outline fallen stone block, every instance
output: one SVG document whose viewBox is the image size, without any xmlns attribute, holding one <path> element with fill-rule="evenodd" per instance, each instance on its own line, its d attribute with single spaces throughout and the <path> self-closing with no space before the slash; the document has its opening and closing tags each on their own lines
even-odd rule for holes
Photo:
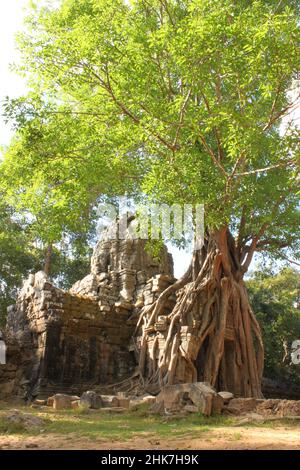
<svg viewBox="0 0 300 470">
<path fill-rule="evenodd" d="M 234 397 L 233 393 L 226 391 L 220 391 L 222 392 L 218 392 L 218 396 L 219 395 L 223 398 L 224 402 L 224 404 L 228 404 L 230 400 L 232 400 Z"/>
<path fill-rule="evenodd" d="M 227 409 L 235 414 L 241 414 L 250 412 L 255 410 L 256 409 L 257 401 L 255 398 L 235 398 L 231 400 L 227 406 Z"/>
<path fill-rule="evenodd" d="M 56 410 L 70 409 L 71 407 L 71 396 L 62 394 L 55 394 L 53 398 L 53 409 Z"/>
<path fill-rule="evenodd" d="M 145 404 L 152 404 L 156 402 L 156 397 L 151 395 L 146 395 L 142 397 L 142 402 Z"/>
<path fill-rule="evenodd" d="M 72 409 L 76 409 L 79 408 L 80 404 L 80 400 L 75 400 L 71 402 L 71 405 Z"/>
<path fill-rule="evenodd" d="M 35 399 L 33 403 L 35 405 L 42 406 L 46 406 L 47 404 L 47 400 Z"/>
<path fill-rule="evenodd" d="M 258 403 L 256 408 L 256 412 L 266 416 L 271 415 L 276 415 L 280 417 L 291 416 L 300 416 L 300 400 L 290 400 L 270 399 L 266 399 L 268 400 L 263 400 Z"/>
<path fill-rule="evenodd" d="M 46 405 L 52 407 L 53 407 L 54 400 L 54 396 L 51 396 L 50 398 L 49 396 L 46 402 Z"/>
<path fill-rule="evenodd" d="M 80 406 L 82 406 L 86 408 L 97 409 L 101 408 L 103 404 L 101 396 L 96 393 L 97 392 L 91 391 L 87 391 L 82 394 L 82 395 L 80 399 Z"/>
<path fill-rule="evenodd" d="M 193 403 L 197 406 L 199 411 L 204 414 L 208 416 L 212 414 L 220 414 L 222 410 L 224 403 L 223 399 L 208 383 L 202 382 L 198 382 L 189 385 L 191 385 L 189 392 L 188 390 L 189 397 Z"/>
<path fill-rule="evenodd" d="M 197 382 L 195 383 L 179 384 L 164 386 L 156 399 L 157 402 L 163 401 L 166 410 L 172 412 L 177 412 L 187 405 L 193 405 L 197 407 L 198 411 L 209 417 L 213 413 L 221 413 L 223 406 L 223 398 L 217 394 L 217 393 L 208 383 L 202 382 Z"/>
<path fill-rule="evenodd" d="M 111 408 L 119 407 L 119 399 L 114 395 L 101 395 L 101 399 L 102 401 L 103 407 L 108 408 L 108 407 Z"/>
<path fill-rule="evenodd" d="M 129 408 L 132 410 L 137 410 L 142 404 L 143 406 L 143 401 L 142 397 L 135 397 L 130 399 L 130 403 Z"/>
<path fill-rule="evenodd" d="M 72 395 L 71 397 L 71 401 L 81 400 L 80 399 L 80 397 L 76 395 Z"/>
<path fill-rule="evenodd" d="M 147 405 L 153 405 L 156 401 L 156 397 L 151 395 L 145 395 L 138 397 L 134 397 L 130 399 L 130 409 L 135 410 L 137 410 L 140 406 Z"/>
<path fill-rule="evenodd" d="M 191 413 L 197 413 L 198 411 L 198 407 L 194 405 L 185 405 L 183 409 L 185 411 Z"/>
</svg>

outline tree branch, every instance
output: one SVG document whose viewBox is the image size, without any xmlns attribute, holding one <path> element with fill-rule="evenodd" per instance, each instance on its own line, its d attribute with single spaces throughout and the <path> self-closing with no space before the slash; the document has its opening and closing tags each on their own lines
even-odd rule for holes
<svg viewBox="0 0 300 470">
<path fill-rule="evenodd" d="M 283 254 L 282 253 L 278 253 L 279 255 L 280 256 L 287 260 L 289 263 L 294 264 L 298 266 L 300 266 L 300 262 L 298 262 L 294 260 L 292 260 Z"/>
<path fill-rule="evenodd" d="M 255 174 L 267 171 L 278 168 L 283 167 L 289 166 L 289 165 L 294 163 L 294 161 L 293 160 L 289 160 L 285 162 L 282 162 L 262 168 L 254 170 L 247 171 L 247 172 L 240 173 L 233 175 L 236 177 L 247 176 L 253 174 Z"/>
<path fill-rule="evenodd" d="M 282 117 L 289 111 L 288 115 L 289 114 L 294 110 L 292 109 L 298 106 L 298 103 L 297 103 L 300 97 L 300 93 L 299 93 L 293 102 L 288 104 L 287 106 L 273 116 L 271 115 L 267 123 L 263 128 L 263 131 L 265 131 L 269 129 L 276 121 Z"/>
<path fill-rule="evenodd" d="M 173 148 L 176 149 L 177 149 L 178 140 L 180 131 L 181 128 L 184 120 L 184 117 L 186 109 L 189 99 L 191 95 L 191 88 L 190 88 L 183 102 L 180 112 L 179 117 L 179 121 L 176 132 L 175 137 L 173 143 Z"/>
<path fill-rule="evenodd" d="M 271 222 L 268 221 L 263 224 L 260 229 L 256 235 L 252 237 L 252 242 L 250 246 L 248 248 L 248 252 L 245 260 L 243 264 L 242 265 L 242 271 L 243 273 L 247 272 L 252 260 L 254 253 L 257 249 L 257 245 L 260 239 L 265 232 L 268 227 L 270 226 Z M 283 199 L 283 195 L 280 195 L 280 196 L 276 202 L 271 212 L 272 216 L 273 214 L 274 216 L 276 211 Z"/>
<path fill-rule="evenodd" d="M 102 88 L 104 88 L 108 93 L 117 106 L 122 110 L 123 114 L 127 115 L 136 125 L 141 124 L 141 120 L 130 111 L 116 96 L 111 85 L 109 74 L 107 69 L 106 71 L 107 83 L 93 70 L 89 69 L 91 72 L 98 80 Z M 159 141 L 170 150 L 174 153 L 174 149 L 173 145 L 168 142 L 159 134 L 151 129 L 147 127 L 143 126 L 145 130 Z"/>
<path fill-rule="evenodd" d="M 227 178 L 228 176 L 228 175 L 225 170 L 221 163 L 218 160 L 215 155 L 213 151 L 209 146 L 206 141 L 203 135 L 199 132 L 199 136 L 202 143 L 206 150 L 207 151 L 216 167 L 220 170 L 221 174 Z"/>
<path fill-rule="evenodd" d="M 242 209 L 242 213 L 240 222 L 238 234 L 237 239 L 237 251 L 240 257 L 241 255 L 241 249 L 243 236 L 243 232 L 246 224 L 246 205 L 243 205 Z"/>
</svg>

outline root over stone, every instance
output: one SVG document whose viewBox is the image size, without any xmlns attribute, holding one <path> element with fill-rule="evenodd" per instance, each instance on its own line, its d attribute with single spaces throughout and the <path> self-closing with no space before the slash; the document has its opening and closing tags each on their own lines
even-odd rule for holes
<svg viewBox="0 0 300 470">
<path fill-rule="evenodd" d="M 239 396 L 260 398 L 264 355 L 262 338 L 259 325 L 251 308 L 243 278 L 246 269 L 242 264 L 232 236 L 227 228 L 208 235 L 202 249 L 193 252 L 192 261 L 185 275 L 162 292 L 154 304 L 143 308 L 137 327 L 139 359 L 139 375 L 142 388 L 153 392 L 158 391 L 163 385 L 184 382 L 206 381 L 218 389 L 228 390 Z M 168 299 L 176 293 L 176 302 L 172 311 L 167 314 L 165 307 Z M 159 326 L 158 319 L 164 317 L 166 326 L 163 331 Z"/>
</svg>

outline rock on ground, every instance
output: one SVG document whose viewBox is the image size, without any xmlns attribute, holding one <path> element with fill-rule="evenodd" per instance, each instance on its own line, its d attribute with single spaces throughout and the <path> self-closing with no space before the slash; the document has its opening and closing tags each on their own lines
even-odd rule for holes
<svg viewBox="0 0 300 470">
<path fill-rule="evenodd" d="M 116 396 L 112 395 L 101 395 L 101 399 L 102 401 L 103 407 L 108 407 L 110 408 L 119 407 L 119 400 Z"/>
<path fill-rule="evenodd" d="M 228 412 L 233 414 L 240 415 L 254 413 L 258 414 L 262 416 L 276 416 L 281 417 L 290 416 L 300 416 L 300 401 L 298 400 L 265 399 L 243 398 L 233 398 L 229 403 L 224 409 Z"/>
<path fill-rule="evenodd" d="M 233 393 L 226 391 L 221 391 L 217 393 L 219 394 L 217 395 L 219 395 L 223 398 L 224 402 L 224 404 L 230 403 L 228 402 L 234 398 L 234 397 Z"/>
<path fill-rule="evenodd" d="M 130 409 L 135 410 L 139 408 L 141 406 L 146 404 L 149 405 L 153 405 L 156 401 L 156 397 L 152 395 L 145 395 L 137 397 L 132 397 L 130 400 Z"/>
<path fill-rule="evenodd" d="M 53 406 L 54 410 L 58 410 L 67 409 L 71 408 L 71 403 L 72 401 L 71 396 L 62 394 L 55 394 L 53 398 Z"/>
<path fill-rule="evenodd" d="M 6 420 L 10 423 L 16 424 L 17 425 L 21 425 L 24 429 L 29 430 L 33 428 L 38 428 L 43 426 L 44 424 L 44 420 L 38 417 L 34 416 L 30 414 L 24 413 L 18 410 L 13 410 L 5 416 Z"/>
<path fill-rule="evenodd" d="M 80 399 L 80 405 L 87 408 L 97 409 L 101 408 L 103 404 L 101 396 L 96 393 L 97 392 L 91 391 L 87 391 L 82 394 L 82 395 Z"/>
<path fill-rule="evenodd" d="M 208 416 L 209 416 L 213 413 L 217 414 L 221 413 L 223 406 L 223 399 L 208 383 L 202 382 L 198 382 L 194 383 L 180 384 L 171 385 L 163 387 L 156 399 L 156 403 L 163 402 L 166 411 L 175 412 L 182 411 L 185 406 L 196 406 L 198 411 Z"/>
</svg>

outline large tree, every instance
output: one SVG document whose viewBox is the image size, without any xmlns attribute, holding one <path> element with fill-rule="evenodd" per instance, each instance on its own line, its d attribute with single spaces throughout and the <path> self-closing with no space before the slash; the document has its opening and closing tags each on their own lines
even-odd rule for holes
<svg viewBox="0 0 300 470">
<path fill-rule="evenodd" d="M 290 98 L 288 93 L 299 70 L 299 19 L 296 2 L 272 0 L 139 0 L 128 2 L 120 0 L 63 0 L 58 7 L 34 9 L 28 21 L 28 33 L 19 38 L 24 60 L 23 70 L 30 73 L 32 86 L 70 114 L 95 129 L 94 151 L 78 150 L 88 165 L 104 156 L 109 165 L 134 163 L 136 188 L 158 203 L 205 203 L 205 242 L 202 250 L 195 250 L 187 273 L 162 295 L 155 304 L 142 312 L 142 336 L 139 368 L 144 383 L 158 385 L 174 382 L 184 365 L 184 380 L 203 379 L 218 387 L 224 387 L 246 396 L 260 396 L 264 354 L 260 327 L 251 309 L 243 279 L 256 251 L 276 251 L 297 246 L 299 239 L 299 132 L 287 119 L 295 104 L 297 96 Z M 168 332 L 164 353 L 148 367 L 148 340 L 158 334 L 153 327 L 169 296 L 178 291 L 176 306 L 168 317 Z M 188 326 L 197 340 L 193 353 L 186 352 L 181 343 L 181 328 Z M 84 168 L 78 160 L 69 162 L 66 168 Z M 227 342 L 228 329 L 234 341 Z M 279 126 L 285 116 L 285 129 Z"/>
</svg>

